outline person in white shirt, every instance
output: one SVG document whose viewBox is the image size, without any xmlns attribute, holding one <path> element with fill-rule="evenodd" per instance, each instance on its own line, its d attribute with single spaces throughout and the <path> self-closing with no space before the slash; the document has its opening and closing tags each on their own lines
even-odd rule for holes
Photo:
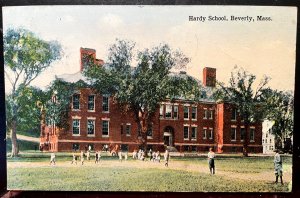
<svg viewBox="0 0 300 198">
<path fill-rule="evenodd" d="M 169 158 L 170 158 L 169 152 L 168 149 L 166 149 L 164 155 L 165 166 L 168 167 Z"/>
<path fill-rule="evenodd" d="M 51 154 L 50 161 L 50 165 L 53 165 L 51 164 L 55 165 L 56 161 L 55 163 L 55 155 L 53 151 Z"/>
<path fill-rule="evenodd" d="M 215 174 L 215 162 L 214 164 L 215 153 L 214 153 L 212 148 L 209 149 L 208 157 L 208 161 L 210 172 L 210 174 Z"/>
<path fill-rule="evenodd" d="M 80 156 L 81 161 L 81 165 L 83 165 L 84 161 L 84 153 L 85 152 L 81 151 Z"/>
<path fill-rule="evenodd" d="M 77 166 L 77 157 L 75 153 L 72 154 L 73 158 L 71 164 L 75 163 Z"/>
</svg>

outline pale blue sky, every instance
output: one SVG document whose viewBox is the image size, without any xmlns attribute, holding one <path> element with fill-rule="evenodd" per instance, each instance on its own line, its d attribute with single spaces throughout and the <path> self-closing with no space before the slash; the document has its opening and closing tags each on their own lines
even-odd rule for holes
<svg viewBox="0 0 300 198">
<path fill-rule="evenodd" d="M 62 60 L 54 64 L 31 84 L 44 87 L 54 79 L 54 75 L 76 72 L 79 70 L 79 47 L 95 48 L 97 52 L 97 57 L 106 60 L 108 46 L 114 42 L 116 38 L 134 40 L 138 49 L 149 48 L 157 45 L 162 42 L 167 43 L 174 49 L 180 49 L 192 59 L 186 72 L 202 81 L 202 70 L 205 66 L 217 68 L 217 79 L 224 82 L 228 82 L 231 71 L 235 65 L 241 66 L 259 78 L 264 74 L 271 76 L 270 86 L 282 90 L 294 90 L 296 31 L 296 8 L 290 7 L 257 7 L 235 6 L 28 6 L 24 7 L 3 7 L 3 21 L 4 31 L 9 27 L 24 27 L 34 32 L 45 40 L 58 40 L 63 46 L 65 55 Z M 260 15 L 273 17 L 271 22 L 238 22 L 230 21 L 231 15 L 240 16 L 250 16 L 255 18 Z M 201 22 L 192 22 L 188 20 L 189 16 L 227 16 L 228 22 L 215 22 L 211 21 Z M 9 85 L 6 80 L 6 91 L 10 90 Z"/>
</svg>

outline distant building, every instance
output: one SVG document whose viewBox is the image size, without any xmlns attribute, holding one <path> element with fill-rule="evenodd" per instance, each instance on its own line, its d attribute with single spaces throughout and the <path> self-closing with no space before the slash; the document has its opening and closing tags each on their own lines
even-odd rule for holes
<svg viewBox="0 0 300 198">
<path fill-rule="evenodd" d="M 272 121 L 267 120 L 263 122 L 262 127 L 263 125 L 262 132 L 262 139 L 263 153 L 265 154 L 269 154 L 274 153 L 275 145 L 275 136 L 274 136 L 272 131 L 272 127 L 274 124 L 274 122 Z"/>
<path fill-rule="evenodd" d="M 198 83 L 202 83 L 204 88 L 202 94 L 201 101 L 197 102 L 190 101 L 186 99 L 179 99 L 175 101 L 171 101 L 167 99 L 161 102 L 153 120 L 152 125 L 147 134 L 147 141 L 148 149 L 164 151 L 165 147 L 168 147 L 174 151 L 187 152 L 207 152 L 210 147 L 214 147 L 215 151 L 220 152 L 242 152 L 243 142 L 248 138 L 250 152 L 261 153 L 263 150 L 261 139 L 262 139 L 262 122 L 254 123 L 248 128 L 249 133 L 247 138 L 245 134 L 246 129 L 237 110 L 232 104 L 223 102 L 218 102 L 212 99 L 212 91 L 215 87 L 216 79 L 216 69 L 205 67 L 203 70 L 203 81 Z M 113 102 L 112 96 L 97 94 L 88 88 L 81 88 L 74 93 L 70 102 L 69 123 L 71 127 L 67 130 L 63 129 L 59 129 L 54 126 L 47 126 L 42 120 L 40 147 L 46 151 L 61 151 L 82 150 L 89 147 L 93 150 L 101 150 L 108 145 L 110 150 L 117 147 L 131 151 L 139 148 L 137 126 L 132 113 L 122 114 L 117 104 Z M 63 75 L 56 77 L 65 81 L 74 82 L 85 79 L 81 72 L 87 64 L 84 63 L 83 58 L 86 54 L 92 57 L 99 66 L 105 67 L 104 61 L 96 58 L 96 50 L 85 48 L 80 48 L 80 71 L 76 73 Z M 172 73 L 169 75 L 188 75 L 184 72 Z"/>
</svg>

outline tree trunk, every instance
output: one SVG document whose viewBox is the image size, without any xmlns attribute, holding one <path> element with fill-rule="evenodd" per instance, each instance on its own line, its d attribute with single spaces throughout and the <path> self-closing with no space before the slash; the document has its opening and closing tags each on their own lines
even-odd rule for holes
<svg viewBox="0 0 300 198">
<path fill-rule="evenodd" d="M 250 138 L 249 133 L 249 125 L 247 124 L 245 124 L 245 132 L 243 146 L 243 155 L 244 157 L 248 157 L 248 139 Z"/>
<path fill-rule="evenodd" d="M 16 120 L 13 120 L 12 123 L 11 138 L 12 148 L 11 157 L 15 157 L 18 156 L 19 150 L 18 144 L 17 141 L 16 127 L 17 128 Z"/>
</svg>

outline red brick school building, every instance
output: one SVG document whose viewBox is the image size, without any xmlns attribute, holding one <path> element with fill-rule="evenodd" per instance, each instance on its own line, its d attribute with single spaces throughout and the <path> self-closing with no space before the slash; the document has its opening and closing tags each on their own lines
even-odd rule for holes
<svg viewBox="0 0 300 198">
<path fill-rule="evenodd" d="M 201 96 L 203 100 L 196 102 L 186 100 L 168 101 L 170 100 L 161 101 L 160 106 L 155 115 L 152 125 L 147 134 L 147 144 L 149 149 L 163 151 L 165 150 L 166 146 L 172 151 L 187 152 L 207 152 L 209 147 L 213 147 L 218 152 L 242 152 L 243 142 L 247 138 L 249 143 L 249 152 L 262 153 L 262 123 L 256 123 L 249 128 L 249 137 L 245 136 L 245 127 L 236 109 L 230 103 L 218 102 L 212 99 L 211 95 L 216 83 L 216 69 L 205 67 L 203 70 L 203 82 L 204 89 Z M 117 145 L 130 152 L 139 148 L 137 125 L 133 117 L 130 113 L 122 114 L 117 104 L 115 104 L 109 95 L 101 95 L 94 93 L 90 88 L 82 88 L 75 92 L 70 103 L 70 111 L 68 121 L 70 125 L 69 130 L 65 130 L 59 129 L 54 126 L 46 126 L 43 121 L 41 128 L 40 147 L 45 151 L 61 151 L 84 150 L 89 147 L 93 150 L 102 150 L 107 144 L 110 150 Z M 82 59 L 84 54 L 91 54 L 98 63 L 103 64 L 103 60 L 96 59 L 96 50 L 85 48 L 80 48 L 80 71 L 74 74 L 68 74 L 56 77 L 66 81 L 73 82 L 85 79 L 81 72 L 84 66 Z M 187 75 L 184 71 L 174 75 Z"/>
</svg>

